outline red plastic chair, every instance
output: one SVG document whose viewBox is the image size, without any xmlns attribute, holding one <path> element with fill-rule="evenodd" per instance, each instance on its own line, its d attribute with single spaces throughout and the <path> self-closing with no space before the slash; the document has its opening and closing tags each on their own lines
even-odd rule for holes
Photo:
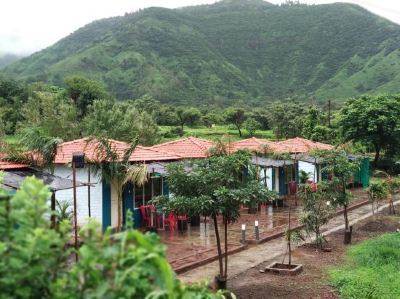
<svg viewBox="0 0 400 299">
<path fill-rule="evenodd" d="M 291 181 L 287 184 L 289 185 L 289 189 L 290 195 L 292 195 L 296 194 L 297 190 L 297 185 L 295 181 Z"/>
<path fill-rule="evenodd" d="M 151 225 L 151 210 L 149 206 L 140 206 L 140 210 L 142 217 L 142 226 L 145 227 L 150 227 Z"/>
<path fill-rule="evenodd" d="M 165 227 L 169 227 L 171 231 L 175 231 L 177 223 L 177 221 L 176 216 L 171 213 L 164 219 L 164 225 Z"/>
</svg>

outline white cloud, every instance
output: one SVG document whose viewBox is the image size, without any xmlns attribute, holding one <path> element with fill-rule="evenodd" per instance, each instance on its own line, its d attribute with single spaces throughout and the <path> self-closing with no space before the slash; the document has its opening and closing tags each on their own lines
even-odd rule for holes
<svg viewBox="0 0 400 299">
<path fill-rule="evenodd" d="M 133 12 L 141 8 L 156 6 L 173 8 L 191 5 L 196 5 L 217 2 L 214 0 L 116 0 L 112 1 L 106 0 L 2 0 L 0 12 L 0 53 L 9 52 L 20 54 L 27 54 L 44 48 L 51 45 L 60 39 L 88 23 L 97 19 L 113 16 L 122 15 L 127 12 Z M 352 2 L 362 5 L 375 13 L 386 17 L 400 23 L 400 2 L 391 0 L 350 0 L 346 2 Z M 325 0 L 317 1 L 306 0 L 300 2 L 313 3 L 328 3 L 335 2 Z M 273 0 L 269 2 L 278 3 L 284 2 L 281 0 Z"/>
</svg>

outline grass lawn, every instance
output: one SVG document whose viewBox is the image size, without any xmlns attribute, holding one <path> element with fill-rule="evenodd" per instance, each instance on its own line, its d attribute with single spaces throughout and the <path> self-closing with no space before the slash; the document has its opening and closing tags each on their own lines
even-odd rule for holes
<svg viewBox="0 0 400 299">
<path fill-rule="evenodd" d="M 400 298 L 400 233 L 389 233 L 374 239 L 368 240 L 352 247 L 347 251 L 345 264 L 330 271 L 330 278 L 332 283 L 338 288 L 341 298 L 374 298 L 385 299 Z"/>
<path fill-rule="evenodd" d="M 208 139 L 213 140 L 217 139 L 225 135 L 229 135 L 232 141 L 247 138 L 249 137 L 246 130 L 242 129 L 242 137 L 240 137 L 238 131 L 234 129 L 229 128 L 229 126 L 219 125 L 211 128 L 203 127 L 198 127 L 192 128 L 185 126 L 184 129 L 184 136 L 188 137 L 189 136 Z M 254 136 L 258 138 L 270 139 L 274 139 L 275 137 L 272 130 L 265 131 L 257 130 Z M 160 131 L 163 135 L 175 127 L 165 126 L 160 126 Z M 166 141 L 181 138 L 178 136 L 171 137 L 167 136 L 163 138 L 163 141 Z"/>
</svg>

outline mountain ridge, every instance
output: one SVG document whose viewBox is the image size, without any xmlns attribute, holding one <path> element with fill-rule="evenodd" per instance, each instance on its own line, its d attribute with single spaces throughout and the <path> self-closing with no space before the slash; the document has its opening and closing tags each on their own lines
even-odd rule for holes
<svg viewBox="0 0 400 299">
<path fill-rule="evenodd" d="M 153 7 L 119 17 L 108 18 L 92 22 L 69 35 L 52 46 L 8 66 L 3 70 L 6 74 L 28 82 L 40 80 L 61 85 L 65 76 L 75 74 L 84 75 L 104 83 L 118 99 L 137 98 L 145 94 L 150 94 L 160 101 L 174 103 L 206 103 L 229 104 L 238 100 L 249 101 L 256 103 L 289 97 L 312 98 L 322 101 L 328 98 L 339 100 L 364 93 L 399 92 L 400 74 L 400 26 L 373 14 L 355 4 L 341 3 L 318 5 L 276 5 L 260 0 L 225 0 L 213 4 L 172 9 Z"/>
</svg>

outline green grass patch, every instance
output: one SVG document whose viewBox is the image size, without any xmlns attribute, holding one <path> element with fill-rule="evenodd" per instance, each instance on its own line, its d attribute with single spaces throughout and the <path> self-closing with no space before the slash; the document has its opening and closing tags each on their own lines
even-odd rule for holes
<svg viewBox="0 0 400 299">
<path fill-rule="evenodd" d="M 211 128 L 203 127 L 184 127 L 184 136 L 186 137 L 191 136 L 195 137 L 208 139 L 213 140 L 220 138 L 225 135 L 229 135 L 232 141 L 234 141 L 251 137 L 247 134 L 246 130 L 242 129 L 242 137 L 240 137 L 237 130 L 225 125 L 218 125 Z M 162 135 L 164 135 L 163 141 L 166 141 L 180 138 L 178 135 L 170 136 L 169 132 L 176 127 L 168 126 L 160 126 L 160 131 Z M 275 137 L 272 130 L 257 130 L 254 136 L 258 138 L 269 139 L 274 139 Z"/>
<path fill-rule="evenodd" d="M 346 262 L 341 266 L 335 268 L 329 271 L 330 279 L 334 286 L 338 288 L 341 298 L 386 299 L 400 298 L 400 233 L 389 233 L 381 236 L 375 239 L 372 239 L 351 247 L 346 254 Z"/>
<path fill-rule="evenodd" d="M 4 137 L 4 141 L 10 144 L 14 144 L 18 142 L 18 137 L 15 135 L 7 135 Z"/>
</svg>

